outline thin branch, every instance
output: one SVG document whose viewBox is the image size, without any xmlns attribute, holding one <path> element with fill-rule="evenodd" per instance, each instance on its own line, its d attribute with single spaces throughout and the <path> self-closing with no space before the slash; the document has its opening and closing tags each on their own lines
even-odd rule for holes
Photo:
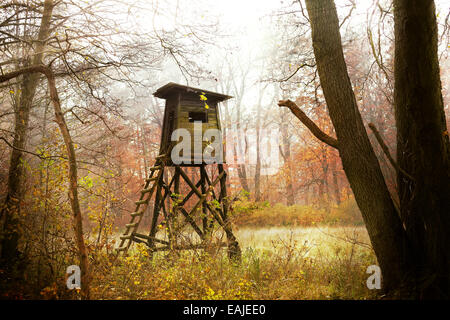
<svg viewBox="0 0 450 320">
<path fill-rule="evenodd" d="M 289 100 L 280 100 L 277 106 L 284 107 L 288 107 L 295 116 L 307 127 L 316 138 L 334 148 L 338 149 L 338 140 L 328 135 L 319 128 L 293 101 Z"/>
<path fill-rule="evenodd" d="M 27 67 L 20 69 L 4 74 L 0 75 L 0 83 L 5 82 L 9 80 L 17 77 L 23 74 L 28 73 L 40 73 L 45 74 L 46 70 L 46 66 L 44 65 L 37 65 L 33 66 Z"/>
<path fill-rule="evenodd" d="M 55 159 L 59 159 L 68 160 L 68 158 L 64 156 L 60 155 L 48 156 L 43 156 L 37 153 L 24 149 L 18 148 L 13 145 L 9 142 L 8 142 L 6 138 L 0 136 L 0 140 L 2 140 L 11 148 L 37 157 L 42 160 Z M 80 160 L 75 161 L 79 164 L 81 164 L 90 165 L 95 167 L 104 168 L 103 166 L 93 163 L 81 160 Z M 82 170 L 87 170 L 91 172 L 88 168 L 79 168 Z M 100 176 L 102 175 L 95 173 Z M 101 176 L 105 179 L 106 177 Z"/>
<path fill-rule="evenodd" d="M 356 7 L 356 4 L 354 0 L 350 1 L 352 6 L 348 14 L 342 21 L 339 26 L 340 29 L 344 23 L 350 18 L 353 11 Z"/>
<path fill-rule="evenodd" d="M 44 160 L 54 158 L 60 158 L 67 159 L 61 156 L 43 156 L 39 154 L 23 149 L 19 148 L 16 147 L 9 142 L 8 142 L 6 138 L 2 137 L 0 137 L 0 140 L 2 140 L 11 148 L 19 151 L 25 153 L 30 154 L 39 158 L 42 160 Z"/>
<path fill-rule="evenodd" d="M 368 125 L 374 134 L 384 153 L 393 167 L 396 169 L 397 173 L 400 172 L 408 178 L 413 181 L 415 181 L 415 178 L 413 177 L 400 167 L 393 158 L 390 152 L 388 147 L 383 140 L 380 134 L 373 123 L 369 123 Z"/>
<path fill-rule="evenodd" d="M 278 81 L 281 82 L 285 82 L 292 78 L 299 70 L 306 66 L 311 67 L 311 68 L 315 67 L 315 63 L 314 65 L 311 65 L 304 63 L 302 64 L 296 68 L 296 70 L 289 76 L 284 79 Z"/>
</svg>

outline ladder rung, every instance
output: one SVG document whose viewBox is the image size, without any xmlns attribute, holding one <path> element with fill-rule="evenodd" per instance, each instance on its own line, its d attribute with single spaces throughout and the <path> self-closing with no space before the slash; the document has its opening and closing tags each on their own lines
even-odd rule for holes
<svg viewBox="0 0 450 320">
<path fill-rule="evenodd" d="M 126 226 L 125 224 L 126 228 L 130 228 L 134 227 L 139 223 L 136 222 L 134 223 L 126 224 Z"/>
<path fill-rule="evenodd" d="M 145 189 L 141 190 L 141 193 L 144 194 L 149 192 L 153 189 L 151 188 L 147 188 L 149 189 Z"/>
<path fill-rule="evenodd" d="M 153 171 L 162 170 L 163 166 L 160 161 L 155 162 L 160 164 L 159 165 L 155 165 L 149 169 L 151 170 L 153 176 Z M 137 241 L 138 239 L 134 237 L 132 232 L 131 234 L 119 236 L 121 240 L 133 240 L 133 237 Z M 160 173 L 159 175 L 145 179 L 146 183 L 157 181 L 160 176 Z M 136 205 L 146 204 L 150 201 L 150 197 L 146 198 L 148 199 L 143 199 L 135 202 Z M 131 228 L 137 227 L 139 220 L 138 222 L 130 223 L 125 225 L 128 230 Z M 142 195 L 149 193 L 154 189 L 154 185 L 152 187 L 141 190 Z M 142 211 L 138 211 L 131 213 L 131 217 L 141 216 L 145 213 Z M 123 246 L 116 249 L 118 252 L 122 251 L 126 251 L 129 245 L 130 244 Z M 158 156 L 155 159 L 159 160 L 168 156 L 166 154 L 162 154 Z"/>
</svg>

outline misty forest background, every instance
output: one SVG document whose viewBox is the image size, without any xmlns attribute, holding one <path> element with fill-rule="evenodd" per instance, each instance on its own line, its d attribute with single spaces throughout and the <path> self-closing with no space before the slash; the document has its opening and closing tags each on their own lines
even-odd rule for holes
<svg viewBox="0 0 450 320">
<path fill-rule="evenodd" d="M 449 151 L 448 138 L 450 89 L 449 30 L 449 4 L 443 1 L 403 0 L 232 1 L 82 0 L 2 0 L 0 4 L 0 261 L 0 296 L 7 299 L 62 299 L 345 299 L 449 297 L 449 216 Z M 253 162 L 226 164 L 232 224 L 243 254 L 240 263 L 229 261 L 225 249 L 188 251 L 175 254 L 150 254 L 144 245 L 134 245 L 128 255 L 115 258 L 115 247 L 158 153 L 165 103 L 151 94 L 170 81 L 234 96 L 219 107 L 224 133 L 237 129 L 244 134 L 224 145 L 229 158 L 256 149 Z M 279 145 L 271 146 L 280 157 L 277 170 L 260 154 L 262 139 L 252 139 L 272 130 L 279 132 Z M 83 270 L 82 291 L 66 289 L 66 267 L 75 264 Z M 383 273 L 383 290 L 369 290 L 366 285 L 368 265 L 379 264 Z M 146 214 L 140 228 L 148 232 L 151 214 Z"/>
</svg>

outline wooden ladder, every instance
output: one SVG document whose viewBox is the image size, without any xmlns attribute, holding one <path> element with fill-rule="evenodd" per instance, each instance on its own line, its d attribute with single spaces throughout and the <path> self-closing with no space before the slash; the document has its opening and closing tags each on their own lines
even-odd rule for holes
<svg viewBox="0 0 450 320">
<path fill-rule="evenodd" d="M 131 218 L 130 223 L 125 225 L 126 229 L 122 236 L 120 236 L 120 243 L 116 250 L 119 254 L 120 252 L 126 253 L 133 241 L 133 237 L 137 230 L 144 214 L 148 207 L 149 203 L 161 177 L 163 173 L 165 163 L 164 158 L 167 156 L 164 154 L 157 157 L 154 166 L 150 168 L 150 172 L 149 176 L 146 180 L 144 187 L 141 191 L 140 199 L 135 202 L 136 208 L 132 214 L 131 212 Z"/>
</svg>

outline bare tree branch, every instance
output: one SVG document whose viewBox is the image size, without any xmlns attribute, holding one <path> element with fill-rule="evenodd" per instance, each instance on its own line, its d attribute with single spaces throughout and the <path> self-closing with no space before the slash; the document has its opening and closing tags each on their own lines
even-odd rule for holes
<svg viewBox="0 0 450 320">
<path fill-rule="evenodd" d="M 368 125 L 374 134 L 383 151 L 393 167 L 397 170 L 397 173 L 400 172 L 408 178 L 413 181 L 415 181 L 415 178 L 413 177 L 400 167 L 391 155 L 388 147 L 383 140 L 380 134 L 373 123 L 369 123 Z"/>
<path fill-rule="evenodd" d="M 278 106 L 283 107 L 288 107 L 295 116 L 307 127 L 316 138 L 334 148 L 338 149 L 338 140 L 328 135 L 324 132 L 296 105 L 296 103 L 290 100 L 282 100 L 278 102 Z"/>
</svg>

